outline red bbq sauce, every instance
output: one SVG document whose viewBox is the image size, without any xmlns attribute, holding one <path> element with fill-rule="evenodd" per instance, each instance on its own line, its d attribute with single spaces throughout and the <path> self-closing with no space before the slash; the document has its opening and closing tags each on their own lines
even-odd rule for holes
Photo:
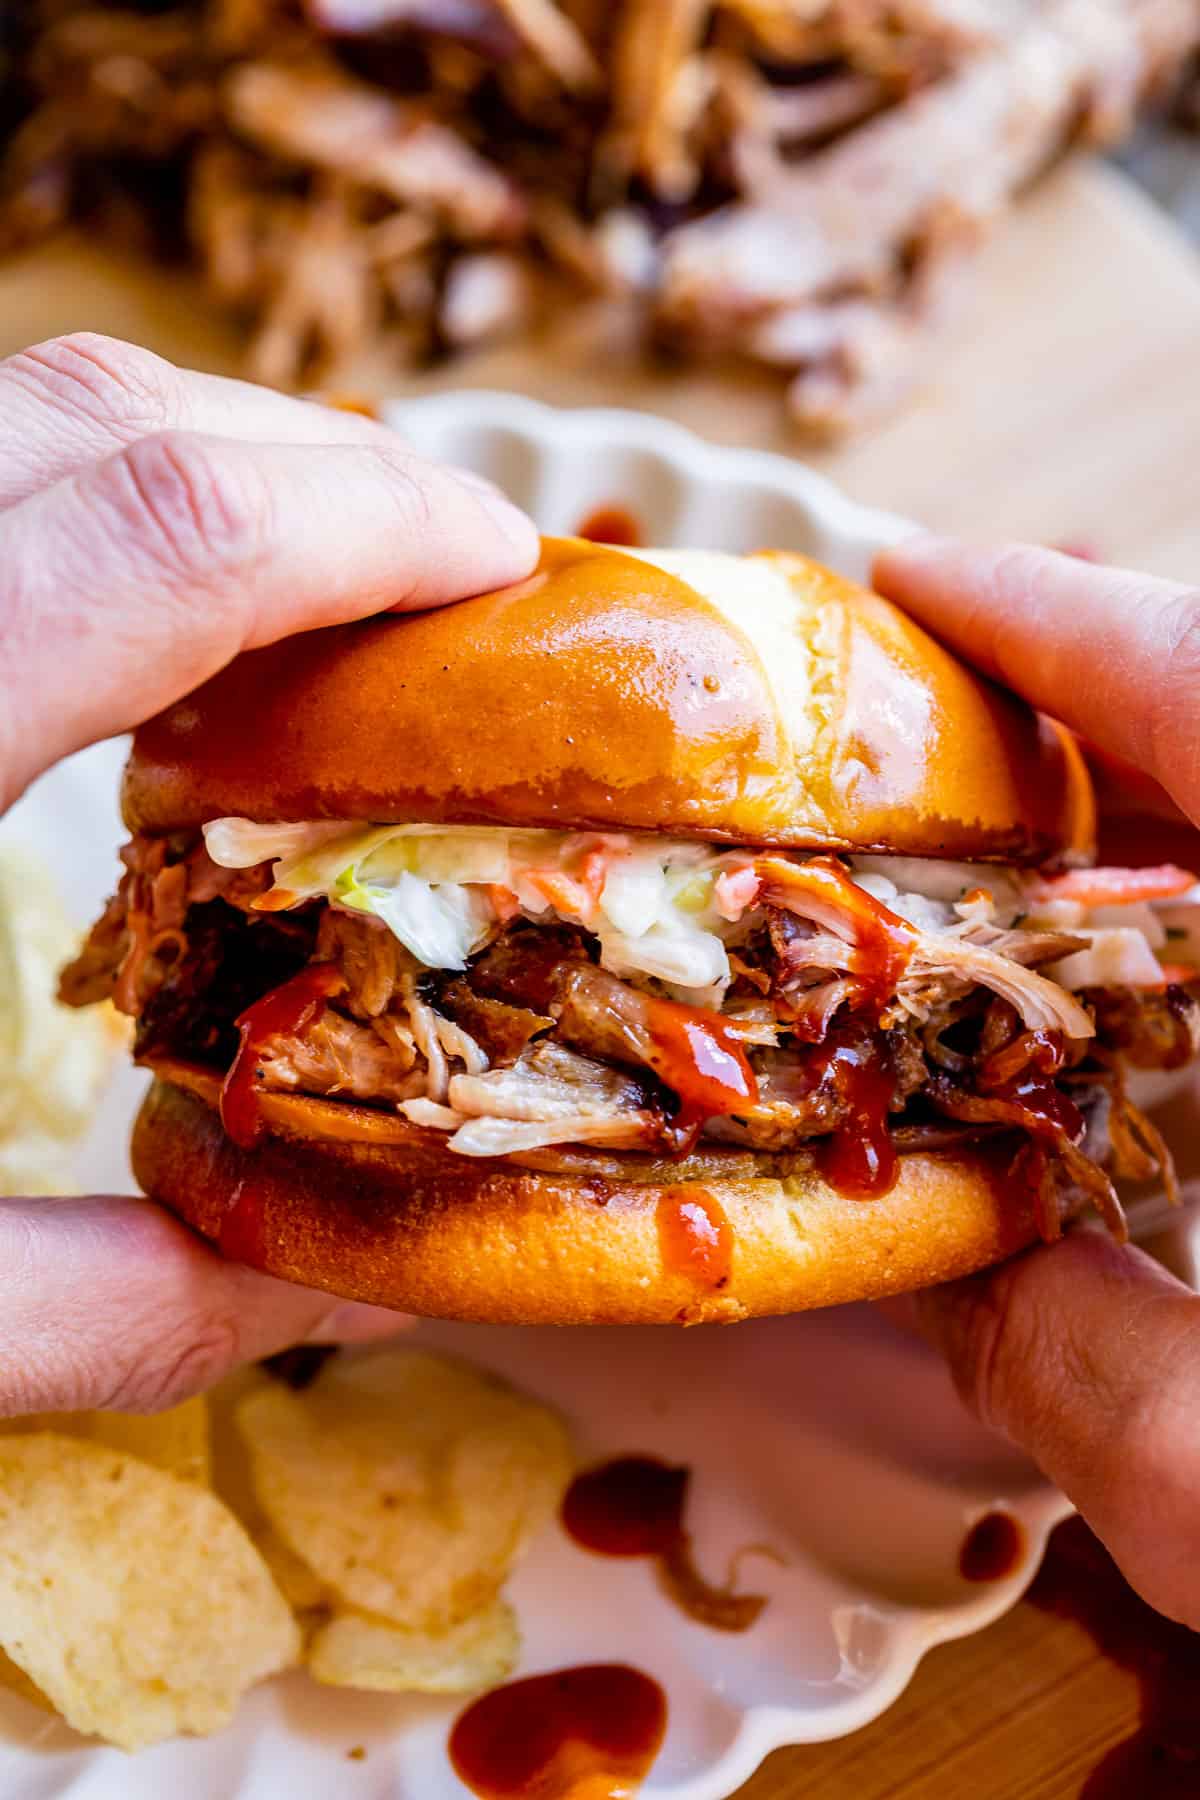
<svg viewBox="0 0 1200 1800">
<path fill-rule="evenodd" d="M 264 1045 L 275 1036 L 302 1033 L 314 1020 L 326 1000 L 345 989 L 345 979 L 335 964 L 315 962 L 247 1008 L 235 1021 L 241 1042 L 223 1084 L 220 1103 L 222 1123 L 228 1136 L 243 1149 L 255 1145 L 262 1130 L 256 1063 Z"/>
<path fill-rule="evenodd" d="M 835 857 L 819 856 L 799 864 L 770 854 L 755 861 L 762 900 L 811 923 L 817 930 L 829 929 L 852 938 L 849 967 L 855 990 L 849 1004 L 852 1021 L 814 1048 L 809 1065 L 814 1086 L 831 1079 L 849 1113 L 846 1123 L 815 1146 L 814 1155 L 823 1177 L 840 1193 L 856 1199 L 878 1199 L 894 1186 L 900 1167 L 889 1129 L 889 1111 L 896 1081 L 882 1036 L 875 1030 L 912 956 L 916 935 L 913 927 L 856 884 Z"/>
<path fill-rule="evenodd" d="M 568 1488 L 560 1510 L 563 1527 L 575 1542 L 594 1553 L 622 1557 L 665 1554 L 682 1533 L 684 1508 L 690 1476 L 688 1467 L 668 1464 L 651 1457 L 623 1456 L 578 1474 Z"/>
<path fill-rule="evenodd" d="M 1084 1128 L 1083 1116 L 1068 1095 L 1046 1076 L 1028 1073 L 1018 1079 L 989 1090 L 995 1097 L 1015 1105 L 1065 1132 L 1072 1141 L 1077 1141 Z"/>
<path fill-rule="evenodd" d="M 255 1267 L 262 1266 L 265 1259 L 265 1241 L 264 1237 L 265 1215 L 261 1189 L 251 1181 L 241 1180 L 233 1189 L 228 1207 L 222 1217 L 218 1232 L 218 1245 L 222 1255 L 231 1261 Z"/>
<path fill-rule="evenodd" d="M 1061 1032 L 1039 1030 L 1021 1032 L 1010 1043 L 988 1057 L 980 1069 L 977 1078 L 980 1091 L 1013 1105 L 1067 1134 L 1073 1140 L 1077 1140 L 1085 1126 L 1082 1115 L 1067 1093 L 1057 1086 L 1053 1078 L 1062 1068 L 1067 1052 Z"/>
<path fill-rule="evenodd" d="M 578 526 L 575 535 L 591 541 L 614 546 L 635 548 L 644 546 L 645 538 L 640 522 L 629 509 L 619 504 L 606 504 L 593 509 Z"/>
<path fill-rule="evenodd" d="M 666 1697 L 658 1683 L 633 1667 L 620 1664 L 596 1664 L 556 1671 L 511 1683 L 480 1696 L 456 1721 L 449 1739 L 449 1756 L 460 1781 L 482 1800 L 565 1800 L 586 1793 L 590 1800 L 625 1800 L 644 1780 L 661 1746 L 666 1724 Z"/>
<path fill-rule="evenodd" d="M 818 1168 L 828 1184 L 845 1197 L 863 1200 L 878 1198 L 890 1191 L 899 1175 L 899 1158 L 890 1135 L 889 1110 L 896 1081 L 886 1050 L 876 1035 L 843 1033 L 812 1054 L 816 1081 L 830 1078 L 850 1113 L 844 1125 L 816 1143 L 814 1152 Z"/>
<path fill-rule="evenodd" d="M 728 1283 L 732 1269 L 734 1234 L 724 1210 L 716 1199 L 704 1190 L 693 1187 L 667 1188 L 657 1202 L 657 1222 L 662 1262 L 668 1272 L 683 1275 L 700 1287 L 719 1289 Z"/>
<path fill-rule="evenodd" d="M 1075 1516 L 1059 1526 L 1052 1536 L 1047 1556 L 1026 1598 L 1042 1611 L 1077 1621 L 1102 1653 L 1136 1677 L 1140 1692 L 1140 1719 L 1137 1731 L 1106 1753 L 1080 1789 L 1080 1800 L 1193 1800 L 1200 1791 L 1200 1635 L 1156 1613 L 1131 1590 L 1108 1554 L 1081 1519 Z"/>
<path fill-rule="evenodd" d="M 680 1150 L 690 1148 L 708 1118 L 736 1114 L 757 1102 L 757 1084 L 740 1038 L 716 1013 L 667 1000 L 655 999 L 650 1002 L 649 1023 L 650 1046 L 648 1060 L 657 1075 L 679 1098 L 680 1108 L 673 1122 L 680 1136 Z"/>
<path fill-rule="evenodd" d="M 973 1582 L 995 1581 L 1005 1578 L 1015 1570 L 1023 1550 L 1024 1540 L 1020 1524 L 1009 1514 L 999 1509 L 984 1514 L 971 1528 L 961 1546 L 959 1557 L 959 1570 L 964 1579 Z"/>
<path fill-rule="evenodd" d="M 660 1580 L 666 1592 L 689 1618 L 711 1629 L 734 1633 L 746 1631 L 754 1624 L 767 1604 L 766 1595 L 735 1592 L 732 1576 L 725 1586 L 715 1586 L 708 1582 L 698 1569 L 693 1558 L 690 1534 L 683 1532 L 659 1560 Z"/>
<path fill-rule="evenodd" d="M 761 897 L 768 903 L 810 919 L 820 927 L 824 910 L 837 917 L 839 930 L 843 934 L 848 919 L 853 933 L 853 955 L 851 971 L 858 988 L 855 1010 L 876 1021 L 894 997 L 896 987 L 910 960 L 917 935 L 912 926 L 855 883 L 835 857 L 819 856 L 799 864 L 774 856 L 763 856 L 754 864 L 762 882 Z"/>
<path fill-rule="evenodd" d="M 652 1556 L 658 1559 L 660 1579 L 667 1592 L 689 1617 L 713 1629 L 736 1632 L 750 1628 L 765 1606 L 766 1596 L 736 1593 L 730 1585 L 715 1587 L 697 1570 L 683 1516 L 691 1470 L 648 1457 L 627 1455 L 578 1474 L 566 1492 L 560 1515 L 565 1530 L 579 1546 L 598 1554 L 623 1557 Z"/>
<path fill-rule="evenodd" d="M 1029 1073 L 1045 1076 L 1055 1075 L 1061 1070 L 1066 1056 L 1065 1042 L 1061 1032 L 1046 1030 L 1027 1030 L 1017 1034 L 1010 1043 L 992 1053 L 984 1062 L 979 1072 L 979 1084 L 982 1089 L 992 1090 Z"/>
</svg>

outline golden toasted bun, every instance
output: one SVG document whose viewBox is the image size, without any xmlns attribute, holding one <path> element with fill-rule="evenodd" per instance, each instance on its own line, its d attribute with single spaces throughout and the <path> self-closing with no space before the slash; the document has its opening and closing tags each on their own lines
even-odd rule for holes
<svg viewBox="0 0 1200 1800">
<path fill-rule="evenodd" d="M 801 556 L 776 551 L 746 558 L 699 551 L 633 553 L 577 540 L 546 540 L 538 573 L 519 585 L 440 610 L 316 631 L 248 654 L 137 731 L 123 793 L 129 827 L 155 834 L 234 814 L 265 822 L 326 818 L 644 830 L 763 844 L 858 849 L 946 857 L 1034 859 L 1089 847 L 1095 831 L 1090 783 L 1072 739 L 974 675 L 891 605 Z"/>
<path fill-rule="evenodd" d="M 277 1095 L 264 1097 L 269 1134 L 258 1148 L 243 1151 L 224 1135 L 216 1107 L 218 1077 L 183 1064 L 163 1063 L 135 1124 L 133 1170 L 145 1191 L 237 1260 L 278 1277 L 404 1311 L 479 1322 L 539 1324 L 721 1322 L 893 1294 L 967 1274 L 1023 1248 L 1037 1235 L 1027 1198 L 1005 1180 L 1013 1145 L 998 1143 L 903 1157 L 897 1186 L 882 1199 L 859 1201 L 840 1197 L 813 1170 L 784 1178 L 706 1173 L 703 1180 L 669 1184 L 560 1176 L 455 1156 L 431 1133 L 356 1106 Z M 725 1280 L 679 1259 L 670 1226 L 691 1202 L 728 1227 L 732 1248 Z M 729 1166 L 743 1172 L 747 1159 L 734 1155 Z"/>
</svg>

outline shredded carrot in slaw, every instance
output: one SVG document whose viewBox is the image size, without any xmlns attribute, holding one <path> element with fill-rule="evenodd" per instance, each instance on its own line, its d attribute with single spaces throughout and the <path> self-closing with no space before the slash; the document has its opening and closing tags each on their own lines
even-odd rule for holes
<svg viewBox="0 0 1200 1800">
<path fill-rule="evenodd" d="M 1041 900 L 1071 900 L 1087 906 L 1117 905 L 1168 899 L 1179 897 L 1197 884 L 1197 875 L 1174 864 L 1165 864 L 1154 867 L 1138 868 L 1103 867 L 1074 870 L 1039 882 L 1035 896 Z"/>
</svg>

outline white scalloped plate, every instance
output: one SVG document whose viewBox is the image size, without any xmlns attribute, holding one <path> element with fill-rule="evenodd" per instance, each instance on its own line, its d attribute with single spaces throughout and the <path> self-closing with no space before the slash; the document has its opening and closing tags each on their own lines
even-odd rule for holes
<svg viewBox="0 0 1200 1800">
<path fill-rule="evenodd" d="M 832 1313 L 690 1332 L 506 1330 L 424 1324 L 417 1335 L 471 1356 L 554 1401 L 569 1415 L 585 1459 L 641 1449 L 692 1465 L 690 1516 L 701 1566 L 718 1575 L 740 1547 L 766 1544 L 786 1560 L 747 1559 L 742 1582 L 769 1595 L 769 1606 L 749 1633 L 729 1637 L 688 1622 L 659 1591 L 648 1566 L 591 1557 L 548 1528 L 512 1585 L 526 1640 L 521 1673 L 604 1659 L 635 1662 L 665 1686 L 670 1714 L 665 1744 L 643 1791 L 644 1800 L 726 1800 L 774 1747 L 825 1740 L 853 1731 L 887 1710 L 929 1646 L 981 1629 L 1010 1607 L 1033 1576 L 1051 1525 L 1070 1509 L 1019 1456 L 966 1418 L 938 1361 L 862 1307 Z M 805 467 L 776 456 L 717 449 L 658 419 L 612 411 L 562 413 L 509 395 L 454 393 L 397 407 L 394 421 L 419 448 L 475 466 L 498 480 L 551 531 L 567 531 L 601 503 L 631 506 L 653 540 L 745 549 L 768 545 L 802 548 L 861 577 L 875 548 L 909 529 L 902 520 L 858 507 Z M 158 1800 L 167 1793 L 246 1800 L 463 1800 L 444 1751 L 454 1705 L 324 1691 L 297 1675 L 259 1689 L 217 1738 L 169 1743 L 133 1759 L 86 1744 L 15 1699 L 0 1696 L 0 1792 L 15 1799 Z M 3 836 L 40 848 L 82 920 L 96 911 L 110 885 L 119 833 L 114 797 L 121 747 L 109 744 L 73 760 L 42 780 L 4 823 Z M 959 1547 L 975 1518 L 1001 1506 L 1023 1525 L 1024 1553 L 1004 1581 L 972 1587 L 957 1574 Z M 80 1181 L 94 1189 L 128 1184 L 124 1146 L 141 1079 L 124 1071 L 80 1160 Z"/>
</svg>

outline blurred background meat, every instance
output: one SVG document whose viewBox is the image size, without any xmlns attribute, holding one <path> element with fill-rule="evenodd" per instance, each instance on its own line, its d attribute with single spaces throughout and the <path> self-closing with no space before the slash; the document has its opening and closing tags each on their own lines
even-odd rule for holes
<svg viewBox="0 0 1200 1800">
<path fill-rule="evenodd" d="M 0 170 L 0 248 L 17 249 L 70 220 L 144 251 L 196 259 L 215 297 L 246 318 L 248 373 L 283 386 L 326 378 L 382 333 L 415 362 L 527 330 L 575 296 L 606 296 L 630 313 L 646 345 L 687 357 L 731 354 L 778 368 L 796 422 L 814 436 L 835 437 L 895 407 L 938 356 L 938 325 L 960 305 L 980 240 L 997 216 L 1071 143 L 1123 141 L 1141 105 L 1176 93 L 1200 40 L 1200 0 L 454 0 L 210 0 L 136 7 L 42 0 L 2 10 L 4 155 Z"/>
</svg>

